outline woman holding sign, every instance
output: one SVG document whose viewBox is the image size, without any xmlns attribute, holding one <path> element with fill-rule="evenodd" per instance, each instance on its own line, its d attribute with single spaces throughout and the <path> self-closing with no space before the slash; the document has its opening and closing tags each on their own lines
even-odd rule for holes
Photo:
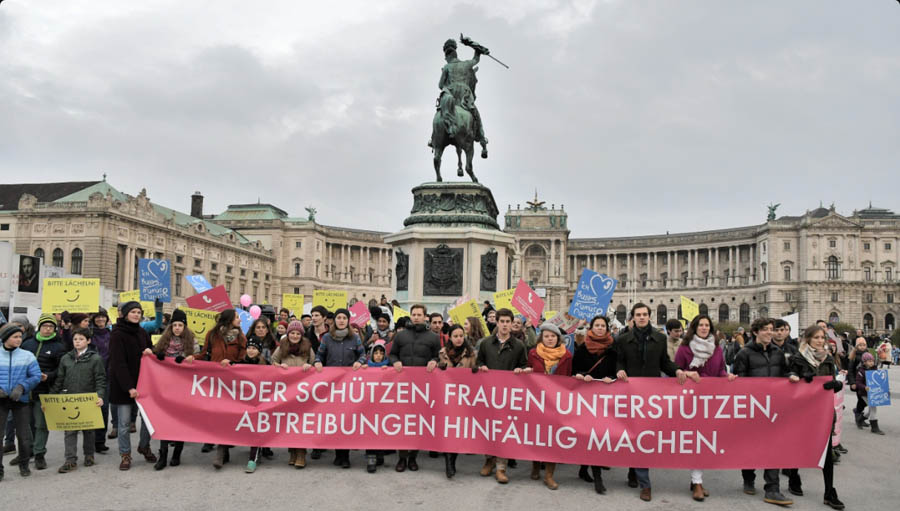
<svg viewBox="0 0 900 511">
<path fill-rule="evenodd" d="M 842 390 L 843 384 L 835 378 L 837 367 L 834 360 L 826 349 L 826 330 L 820 326 L 815 325 L 806 329 L 802 336 L 799 348 L 799 356 L 792 356 L 789 361 L 788 372 L 790 381 L 796 383 L 802 379 L 811 384 L 815 376 L 827 376 L 831 379 L 823 384 L 824 388 L 837 393 Z M 833 449 L 831 449 L 831 438 L 834 428 L 834 414 L 832 420 L 832 427 L 826 445 L 830 447 L 825 449 L 825 458 L 823 468 L 823 474 L 825 490 L 824 503 L 834 509 L 844 509 L 844 504 L 839 500 L 833 484 Z"/>
<path fill-rule="evenodd" d="M 572 376 L 572 365 L 573 357 L 564 344 L 562 333 L 556 325 L 544 322 L 541 326 L 540 342 L 528 352 L 528 362 L 533 372 L 550 375 Z M 544 484 L 551 490 L 556 490 L 559 485 L 553 478 L 557 463 L 545 462 L 545 469 Z M 532 461 L 531 479 L 540 480 L 541 461 Z"/>
<path fill-rule="evenodd" d="M 676 365 L 684 371 L 696 371 L 702 377 L 727 377 L 729 381 L 734 381 L 735 375 L 727 373 L 723 350 L 716 335 L 711 318 L 703 313 L 693 317 L 686 334 L 676 352 L 675 359 Z M 691 470 L 691 486 L 692 498 L 696 501 L 702 501 L 710 495 L 702 485 L 702 470 Z"/>
<path fill-rule="evenodd" d="M 573 370 L 575 378 L 587 382 L 600 380 L 606 383 L 613 383 L 616 378 L 616 364 L 617 356 L 615 349 L 614 340 L 610 332 L 608 318 L 598 315 L 591 319 L 588 329 L 581 343 L 576 343 L 573 360 Z M 596 493 L 605 495 L 606 489 L 602 479 L 602 466 L 590 466 L 591 474 L 588 474 L 588 467 L 583 465 L 579 471 L 579 477 L 588 482 L 593 482 Z"/>
</svg>

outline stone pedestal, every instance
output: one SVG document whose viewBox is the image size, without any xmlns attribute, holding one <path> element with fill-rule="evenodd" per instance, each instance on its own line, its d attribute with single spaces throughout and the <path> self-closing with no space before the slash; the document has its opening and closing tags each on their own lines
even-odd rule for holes
<svg viewBox="0 0 900 511">
<path fill-rule="evenodd" d="M 385 242 L 392 245 L 395 253 L 395 297 L 406 307 L 417 302 L 426 305 L 430 311 L 437 310 L 455 302 L 461 295 L 479 301 L 492 300 L 494 291 L 508 289 L 510 260 L 516 238 L 500 230 L 497 221 L 498 209 L 489 188 L 476 183 L 426 183 L 413 188 L 413 207 L 402 231 L 385 236 Z"/>
</svg>

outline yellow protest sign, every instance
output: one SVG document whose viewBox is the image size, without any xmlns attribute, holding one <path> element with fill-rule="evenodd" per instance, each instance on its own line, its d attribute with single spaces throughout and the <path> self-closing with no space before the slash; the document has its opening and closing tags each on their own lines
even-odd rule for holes
<svg viewBox="0 0 900 511">
<path fill-rule="evenodd" d="M 59 313 L 66 311 L 73 313 L 90 313 L 99 311 L 100 301 L 100 279 L 64 278 L 44 278 L 43 283 L 42 311 L 48 313 Z"/>
<path fill-rule="evenodd" d="M 681 295 L 681 315 L 683 319 L 689 322 L 695 317 L 699 314 L 699 305 L 687 298 Z"/>
<path fill-rule="evenodd" d="M 545 320 L 549 320 L 551 319 L 558 314 L 558 311 L 545 311 L 543 315 Z"/>
<path fill-rule="evenodd" d="M 120 305 L 130 301 L 138 301 L 141 305 L 142 312 L 145 317 L 155 318 L 156 314 L 154 302 L 150 301 L 140 301 L 140 290 L 133 290 L 119 293 L 119 303 Z"/>
<path fill-rule="evenodd" d="M 151 335 L 151 342 L 154 346 L 157 345 L 162 335 Z"/>
<path fill-rule="evenodd" d="M 195 336 L 199 344 L 204 344 L 205 338 L 208 332 L 214 328 L 216 323 L 216 318 L 219 313 L 215 311 L 187 308 L 183 309 L 187 318 L 187 326 Z"/>
<path fill-rule="evenodd" d="M 403 317 L 410 317 L 410 313 L 407 311 L 395 305 L 393 308 L 393 321 L 395 322 L 399 319 Z"/>
<path fill-rule="evenodd" d="M 282 299 L 282 308 L 286 308 L 296 315 L 298 315 L 302 313 L 304 302 L 304 295 L 300 294 L 292 294 L 284 293 Z"/>
<path fill-rule="evenodd" d="M 466 320 L 470 317 L 476 317 L 481 321 L 482 328 L 486 335 L 490 335 L 487 325 L 482 316 L 477 302 L 473 299 L 468 301 L 449 310 L 448 312 L 454 324 L 464 325 Z"/>
<path fill-rule="evenodd" d="M 338 309 L 347 307 L 348 296 L 347 291 L 329 290 L 315 290 L 313 294 L 313 299 L 312 306 L 315 307 L 321 305 L 331 312 L 334 312 Z"/>
<path fill-rule="evenodd" d="M 97 429 L 104 427 L 101 409 L 97 404 L 99 397 L 97 393 L 82 393 L 78 394 L 48 394 L 40 395 L 41 405 L 46 419 L 47 429 L 63 431 L 77 431 Z"/>
<path fill-rule="evenodd" d="M 521 314 L 511 303 L 512 298 L 515 292 L 515 288 L 511 289 L 494 293 L 493 297 L 494 297 L 495 308 L 498 310 L 502 308 L 506 308 L 511 310 L 516 315 Z"/>
</svg>

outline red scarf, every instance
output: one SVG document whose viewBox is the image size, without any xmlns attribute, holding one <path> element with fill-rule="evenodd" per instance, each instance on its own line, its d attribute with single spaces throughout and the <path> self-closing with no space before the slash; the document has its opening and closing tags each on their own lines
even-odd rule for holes
<svg viewBox="0 0 900 511">
<path fill-rule="evenodd" d="M 590 353 L 596 356 L 602 356 L 613 343 L 615 341 L 608 331 L 604 336 L 600 337 L 596 336 L 591 330 L 588 329 L 585 340 L 585 346 Z"/>
</svg>

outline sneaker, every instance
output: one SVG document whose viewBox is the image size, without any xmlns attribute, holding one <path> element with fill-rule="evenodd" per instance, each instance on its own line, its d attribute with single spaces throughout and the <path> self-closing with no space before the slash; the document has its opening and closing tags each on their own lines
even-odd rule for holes
<svg viewBox="0 0 900 511">
<path fill-rule="evenodd" d="M 777 491 L 775 492 L 766 492 L 764 499 L 764 502 L 783 506 L 788 506 L 793 504 L 793 500 L 789 499 L 779 492 Z"/>
<path fill-rule="evenodd" d="M 35 458 L 35 468 L 38 470 L 43 470 L 47 468 L 47 464 L 44 455 L 36 455 Z"/>
<path fill-rule="evenodd" d="M 85 461 L 84 459 L 83 465 L 86 467 L 94 466 L 95 464 L 95 460 L 93 456 L 85 456 Z"/>
<path fill-rule="evenodd" d="M 245 469 L 245 473 L 251 474 L 255 472 L 257 466 L 256 462 L 252 461 L 248 461 L 247 465 Z"/>
<path fill-rule="evenodd" d="M 743 484 L 743 492 L 748 495 L 755 495 L 756 491 L 755 486 L 753 482 L 746 482 L 746 480 Z"/>
<path fill-rule="evenodd" d="M 68 473 L 76 470 L 77 469 L 77 465 L 75 463 L 67 462 L 58 469 L 58 473 Z"/>
</svg>

